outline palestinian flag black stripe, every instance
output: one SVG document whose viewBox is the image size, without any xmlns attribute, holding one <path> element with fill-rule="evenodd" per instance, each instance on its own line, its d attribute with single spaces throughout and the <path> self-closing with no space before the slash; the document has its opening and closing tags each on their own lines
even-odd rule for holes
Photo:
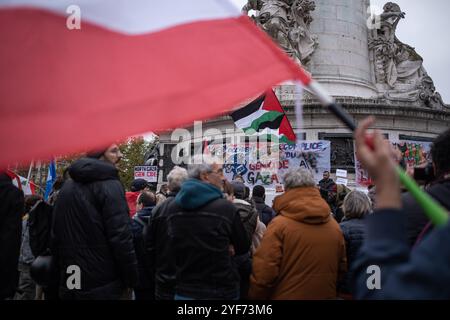
<svg viewBox="0 0 450 320">
<path fill-rule="evenodd" d="M 266 95 L 263 95 L 246 106 L 242 108 L 237 110 L 230 115 L 233 119 L 235 122 L 250 115 L 254 113 L 260 109 L 263 102 L 264 102 L 265 96 Z"/>
</svg>

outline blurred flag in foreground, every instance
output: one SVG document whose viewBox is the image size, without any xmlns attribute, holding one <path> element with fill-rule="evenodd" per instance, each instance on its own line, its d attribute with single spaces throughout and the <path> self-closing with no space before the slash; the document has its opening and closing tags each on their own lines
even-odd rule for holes
<svg viewBox="0 0 450 320">
<path fill-rule="evenodd" d="M 297 80 L 307 85 L 311 78 L 283 52 L 248 18 L 226 0 L 198 0 L 194 1 L 176 0 L 114 0 L 78 0 L 74 6 L 72 0 L 2 0 L 0 4 L 0 151 L 0 168 L 15 162 L 23 163 L 35 159 L 48 159 L 52 156 L 88 150 L 128 136 L 149 131 L 155 132 L 190 124 L 194 121 L 213 117 L 227 112 L 248 98 L 256 96 L 270 87 L 286 80 Z M 39 135 L 39 144 L 35 137 L 31 132 Z M 14 139 L 6 138 L 14 133 Z"/>
</svg>

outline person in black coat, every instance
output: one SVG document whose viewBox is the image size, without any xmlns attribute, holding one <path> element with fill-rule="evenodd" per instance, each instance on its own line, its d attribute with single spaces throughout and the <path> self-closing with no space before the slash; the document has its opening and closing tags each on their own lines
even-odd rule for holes
<svg viewBox="0 0 450 320">
<path fill-rule="evenodd" d="M 437 137 L 434 141 L 431 148 L 431 155 L 435 179 L 425 190 L 429 194 L 445 208 L 450 211 L 450 128 Z M 428 227 L 429 220 L 421 208 L 409 192 L 402 195 L 402 206 L 406 213 L 407 217 L 407 233 L 409 245 L 413 246 L 418 239 L 419 235 L 423 238 L 425 234 L 431 232 L 431 223 Z"/>
<path fill-rule="evenodd" d="M 328 171 L 324 171 L 323 174 L 323 179 L 319 181 L 319 183 L 318 184 L 322 195 L 329 205 L 333 212 L 333 214 L 336 209 L 335 205 L 336 199 L 336 185 L 334 181 L 330 178 L 330 172 Z"/>
<path fill-rule="evenodd" d="M 167 177 L 168 183 L 169 193 L 166 200 L 155 207 L 149 220 L 146 236 L 146 248 L 150 261 L 155 281 L 155 300 L 174 300 L 176 280 L 176 262 L 172 246 L 171 248 L 168 227 L 168 220 L 173 212 L 169 210 L 171 208 L 176 196 L 180 189 L 182 184 L 188 177 L 186 169 L 176 166 L 169 173 Z"/>
<path fill-rule="evenodd" d="M 239 275 L 233 264 L 233 260 L 230 254 L 230 247 L 234 248 L 235 255 L 240 255 L 248 252 L 251 242 L 246 233 L 237 210 L 234 205 L 224 198 L 223 191 L 223 168 L 219 160 L 204 158 L 194 159 L 188 170 L 190 179 L 184 182 L 174 201 L 169 204 L 167 210 L 170 214 L 167 220 L 168 226 L 169 240 L 176 263 L 176 273 L 175 300 L 194 299 L 227 299 L 231 300 L 239 298 Z"/>
<path fill-rule="evenodd" d="M 156 204 L 156 197 L 152 192 L 146 191 L 142 191 L 137 200 L 136 207 L 137 212 L 132 218 L 132 229 L 136 254 L 138 262 L 138 266 L 139 280 L 137 285 L 134 289 L 136 300 L 154 300 L 154 279 L 151 262 L 145 249 L 145 236 L 148 230 L 148 224 L 152 214 L 152 211 Z"/>
<path fill-rule="evenodd" d="M 18 265 L 21 241 L 22 223 L 22 217 L 24 213 L 24 197 L 23 192 L 13 185 L 11 179 L 6 173 L 0 171 L 0 260 L 0 300 L 8 299 L 13 297 L 15 293 L 19 278 Z"/>
<path fill-rule="evenodd" d="M 72 179 L 66 182 L 59 194 L 54 210 L 52 249 L 58 263 L 60 278 L 59 294 L 61 299 L 111 299 L 130 298 L 132 289 L 137 283 L 138 276 L 136 255 L 134 248 L 131 226 L 124 190 L 118 176 L 118 171 L 115 166 L 120 160 L 122 156 L 117 145 L 113 144 L 108 149 L 98 152 L 89 154 L 87 158 L 83 158 L 73 163 L 69 169 L 69 173 Z M 79 288 L 67 285 L 70 275 L 68 266 L 78 266 L 80 271 L 81 284 Z"/>
<path fill-rule="evenodd" d="M 367 195 L 359 191 L 351 191 L 344 199 L 342 207 L 344 217 L 340 225 L 345 240 L 347 260 L 348 266 L 349 266 L 348 271 L 338 285 L 338 291 L 342 294 L 352 294 L 350 280 L 352 277 L 352 273 L 351 268 L 353 263 L 358 256 L 358 252 L 365 238 L 365 227 L 364 218 L 371 210 L 371 205 L 370 200 Z"/>
<path fill-rule="evenodd" d="M 252 194 L 252 198 L 254 202 L 259 215 L 260 221 L 264 223 L 267 226 L 274 217 L 275 216 L 275 212 L 272 208 L 265 204 L 265 189 L 262 185 L 258 185 L 253 187 Z"/>
</svg>

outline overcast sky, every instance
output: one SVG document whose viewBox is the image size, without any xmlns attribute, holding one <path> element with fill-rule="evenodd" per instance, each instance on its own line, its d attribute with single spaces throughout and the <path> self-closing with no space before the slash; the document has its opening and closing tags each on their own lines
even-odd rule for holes
<svg viewBox="0 0 450 320">
<path fill-rule="evenodd" d="M 436 88 L 441 94 L 445 103 L 450 105 L 450 34 L 450 21 L 449 17 L 450 11 L 450 0 L 397 0 L 395 1 L 406 14 L 405 18 L 399 24 L 397 31 L 397 36 L 402 42 L 415 48 L 419 55 L 423 57 L 424 61 L 424 65 L 429 75 L 433 78 Z M 378 6 L 381 13 L 384 4 L 389 1 L 384 0 L 371 0 L 372 6 Z M 230 0 L 240 8 L 248 1 L 246 0 Z"/>
</svg>

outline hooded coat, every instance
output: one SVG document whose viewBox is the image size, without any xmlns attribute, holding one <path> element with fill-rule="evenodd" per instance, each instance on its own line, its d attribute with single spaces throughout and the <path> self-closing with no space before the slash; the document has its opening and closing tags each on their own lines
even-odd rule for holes
<svg viewBox="0 0 450 320">
<path fill-rule="evenodd" d="M 249 239 L 252 239 L 257 225 L 258 213 L 253 203 L 250 203 L 244 200 L 238 199 L 234 199 L 233 204 L 237 209 L 240 217 Z"/>
<path fill-rule="evenodd" d="M 174 206 L 176 192 L 172 192 L 168 194 L 167 200 L 157 205 L 153 210 L 149 219 L 145 242 L 146 252 L 149 258 L 152 274 L 155 284 L 155 300 L 173 300 L 174 298 L 176 279 L 176 261 L 172 246 L 170 244 L 170 239 L 168 229 L 168 217 L 175 213 Z"/>
<path fill-rule="evenodd" d="M 72 179 L 65 183 L 60 193 L 54 209 L 52 252 L 56 254 L 60 275 L 60 296 L 64 299 L 116 299 L 120 298 L 125 288 L 131 288 L 136 285 L 138 276 L 137 269 L 137 263 L 131 229 L 131 220 L 128 215 L 128 210 L 123 187 L 118 178 L 118 171 L 113 165 L 101 160 L 89 158 L 83 158 L 72 164 L 68 171 Z M 66 287 L 67 279 L 70 275 L 66 271 L 69 265 L 76 265 L 80 268 L 81 278 L 81 290 L 70 290 Z"/>
<path fill-rule="evenodd" d="M 275 299 L 286 300 L 309 299 L 332 299 L 337 297 L 336 286 L 339 274 L 346 271 L 346 256 L 344 239 L 339 226 L 330 214 L 330 210 L 326 202 L 321 198 L 319 190 L 314 187 L 301 187 L 290 190 L 275 199 L 274 208 L 278 215 L 272 220 L 267 229 L 260 245 L 253 258 L 253 267 L 249 295 L 253 299 Z"/>
<path fill-rule="evenodd" d="M 234 266 L 229 251 L 230 245 L 234 245 L 236 256 L 248 252 L 251 239 L 249 239 L 242 224 L 239 214 L 232 203 L 224 199 L 221 190 L 211 184 L 195 179 L 190 179 L 183 184 L 174 201 L 170 203 L 166 209 L 172 213 L 168 217 L 168 231 L 173 253 L 176 258 L 176 281 L 175 294 L 196 299 L 231 299 L 239 297 L 239 276 Z"/>
<path fill-rule="evenodd" d="M 150 257 L 148 255 L 145 248 L 145 242 L 146 234 L 148 231 L 148 224 L 155 206 L 148 206 L 150 207 L 145 207 L 135 213 L 132 219 L 132 223 L 131 227 L 134 239 L 134 243 L 138 266 L 139 281 L 134 291 L 145 291 L 144 299 L 153 299 L 154 287 L 154 279 Z M 135 292 L 137 300 L 140 300 L 143 296 Z"/>
<path fill-rule="evenodd" d="M 261 197 L 253 196 L 253 200 L 255 204 L 257 210 L 259 214 L 260 221 L 266 226 L 268 225 L 275 215 L 275 213 L 273 209 L 267 205 L 265 203 L 264 199 Z"/>
<path fill-rule="evenodd" d="M 21 240 L 22 222 L 22 217 L 24 209 L 24 197 L 23 192 L 13 185 L 11 179 L 5 174 L 0 172 L 0 261 L 0 300 L 10 297 L 13 297 L 19 280 L 18 267 Z"/>
</svg>

